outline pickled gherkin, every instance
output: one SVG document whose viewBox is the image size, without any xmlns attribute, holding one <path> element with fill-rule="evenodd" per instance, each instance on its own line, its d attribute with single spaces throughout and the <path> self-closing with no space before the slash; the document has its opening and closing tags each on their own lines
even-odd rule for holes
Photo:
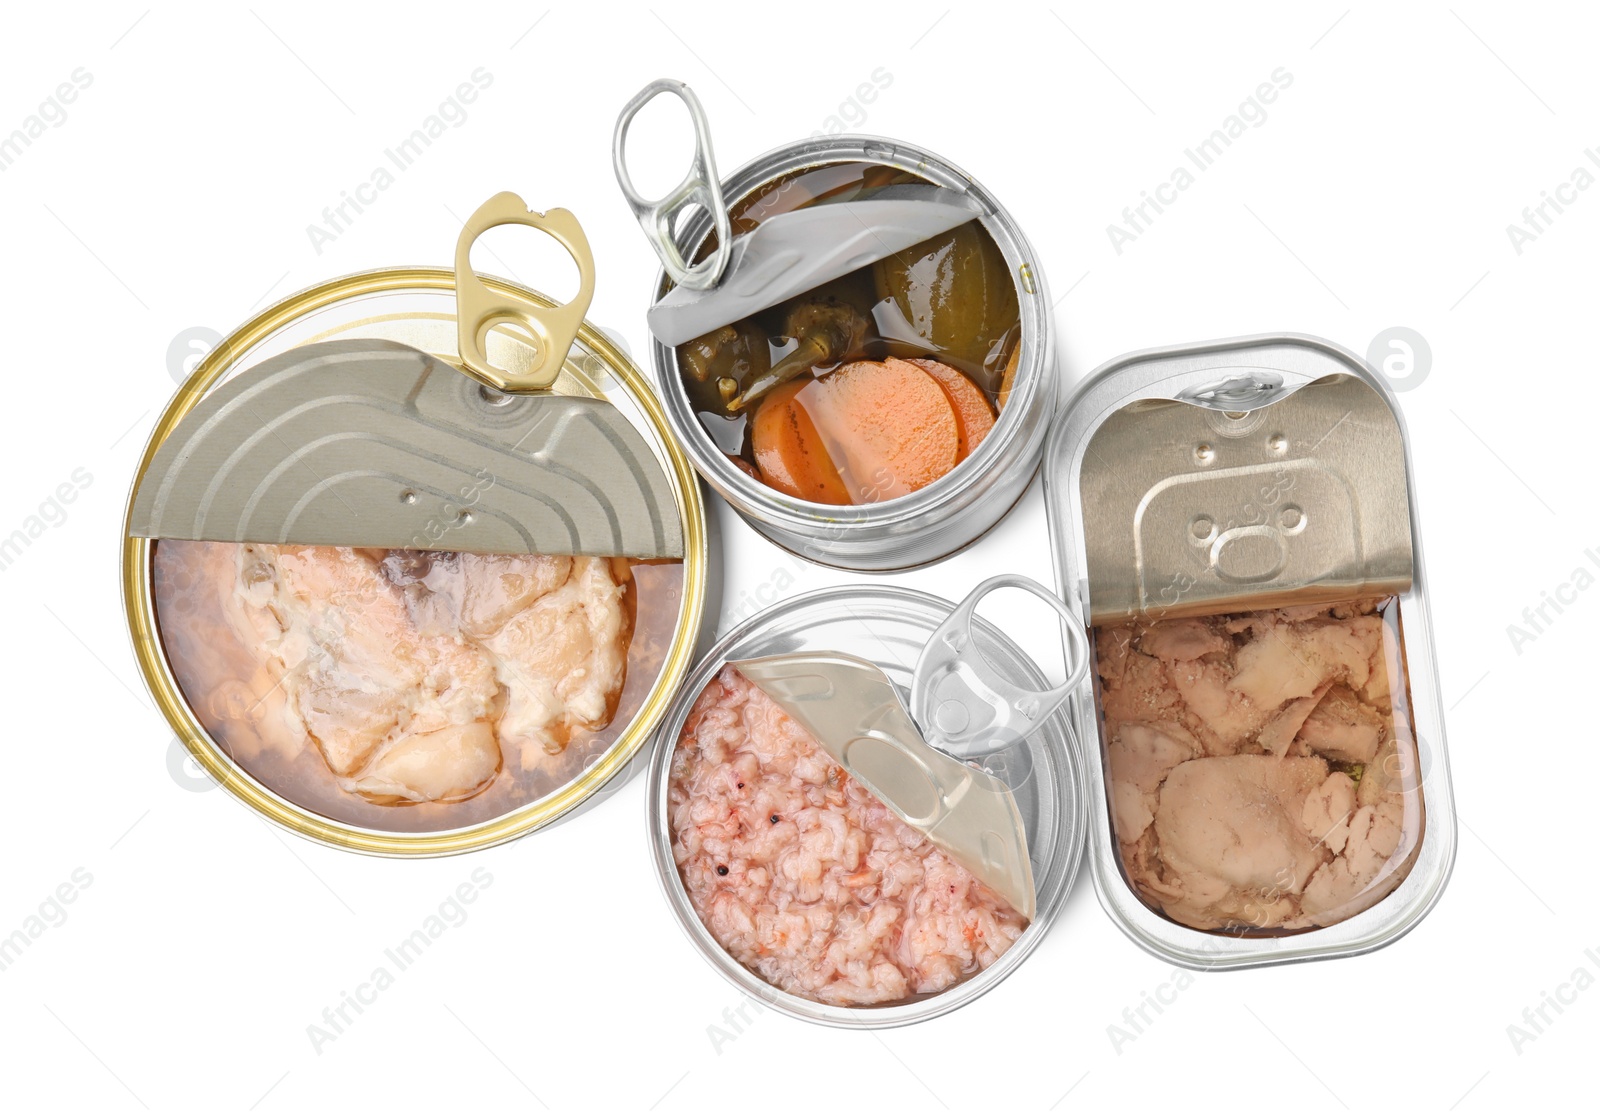
<svg viewBox="0 0 1600 1120">
<path fill-rule="evenodd" d="M 1016 291 L 999 248 L 977 222 L 968 223 L 873 265 L 878 297 L 891 301 L 906 325 L 940 357 L 970 373 L 983 372 L 986 392 L 998 392 L 1000 379 L 989 372 L 1001 368 L 1018 326 L 1019 312 Z"/>
</svg>

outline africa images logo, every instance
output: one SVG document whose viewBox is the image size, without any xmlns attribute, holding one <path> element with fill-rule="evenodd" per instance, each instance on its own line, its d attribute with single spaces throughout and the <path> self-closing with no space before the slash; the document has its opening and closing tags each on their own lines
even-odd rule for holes
<svg viewBox="0 0 1600 1120">
<path fill-rule="evenodd" d="M 60 83 L 50 95 L 8 135 L 0 136 L 0 173 L 8 170 L 33 143 L 45 135 L 47 128 L 60 128 L 68 119 L 67 106 L 76 101 L 80 93 L 91 86 L 95 77 L 84 68 L 78 67 L 69 76 L 70 80 Z"/>
</svg>

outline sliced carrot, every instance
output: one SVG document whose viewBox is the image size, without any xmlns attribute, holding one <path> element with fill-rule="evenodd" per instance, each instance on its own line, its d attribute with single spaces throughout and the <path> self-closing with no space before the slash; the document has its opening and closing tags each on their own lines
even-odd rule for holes
<svg viewBox="0 0 1600 1120">
<path fill-rule="evenodd" d="M 994 426 L 996 413 L 983 391 L 971 380 L 954 368 L 933 359 L 913 359 L 912 362 L 935 379 L 949 396 L 958 424 L 958 451 L 957 462 L 963 461 Z"/>
<path fill-rule="evenodd" d="M 851 505 L 851 498 L 807 410 L 796 401 L 796 395 L 810 384 L 809 379 L 802 378 L 774 389 L 761 400 L 752 422 L 751 434 L 753 454 L 762 482 L 793 497 L 829 504 Z"/>
<path fill-rule="evenodd" d="M 803 387 L 797 397 L 825 441 L 849 494 L 859 503 L 899 497 L 926 486 L 948 472 L 956 462 L 959 444 L 958 424 L 950 396 L 928 372 L 909 362 L 893 358 L 882 361 L 854 361 Z"/>
<path fill-rule="evenodd" d="M 763 481 L 761 474 L 757 468 L 740 456 L 729 454 L 727 457 L 732 465 L 738 470 L 759 482 Z"/>
</svg>

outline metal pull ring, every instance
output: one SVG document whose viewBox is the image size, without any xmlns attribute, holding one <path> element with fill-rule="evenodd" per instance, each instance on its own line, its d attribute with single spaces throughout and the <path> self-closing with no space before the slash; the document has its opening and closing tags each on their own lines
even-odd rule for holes
<svg viewBox="0 0 1600 1120">
<path fill-rule="evenodd" d="M 1287 395 L 1282 374 L 1271 371 L 1261 371 L 1242 376 L 1235 376 L 1190 387 L 1176 394 L 1175 399 L 1215 410 L 1237 412 L 1250 411 L 1271 404 Z"/>
<path fill-rule="evenodd" d="M 594 264 L 587 237 L 574 215 L 566 209 L 553 209 L 545 213 L 532 212 L 520 196 L 510 191 L 498 193 L 484 203 L 468 218 L 459 237 L 455 257 L 455 276 L 459 354 L 469 375 L 501 392 L 524 392 L 548 389 L 558 376 L 582 324 L 594 292 Z M 477 238 L 489 229 L 508 224 L 522 224 L 546 232 L 566 249 L 580 270 L 579 293 L 567 304 L 545 307 L 516 296 L 491 292 L 471 268 L 470 251 Z M 493 327 L 506 325 L 517 327 L 536 347 L 532 368 L 515 374 L 492 365 L 487 356 L 488 334 Z"/>
<path fill-rule="evenodd" d="M 1090 650 L 1082 624 L 1062 601 L 1038 582 L 1018 575 L 1000 575 L 981 582 L 936 630 L 921 652 L 913 676 L 911 712 L 928 743 L 956 753 L 970 756 L 1003 748 L 1026 738 L 1068 698 L 1087 672 Z M 979 601 L 1001 586 L 1027 590 L 1051 606 L 1062 620 L 1066 643 L 1066 682 L 1044 692 L 1025 688 L 1003 677 L 984 657 L 972 637 L 973 618 Z"/>
<path fill-rule="evenodd" d="M 727 264 L 731 248 L 731 227 L 714 161 L 708 122 L 698 99 L 687 85 L 674 79 L 660 79 L 643 88 L 622 110 L 615 127 L 613 147 L 614 171 L 622 193 L 674 284 L 692 290 L 707 290 L 717 285 Z M 634 186 L 626 166 L 625 149 L 627 133 L 634 117 L 646 104 L 665 91 L 675 94 L 687 107 L 696 133 L 696 152 L 685 178 L 661 200 L 650 200 L 641 196 Z M 673 224 L 685 207 L 692 204 L 702 207 L 714 223 L 717 244 L 710 257 L 693 267 L 686 261 L 673 236 Z"/>
</svg>

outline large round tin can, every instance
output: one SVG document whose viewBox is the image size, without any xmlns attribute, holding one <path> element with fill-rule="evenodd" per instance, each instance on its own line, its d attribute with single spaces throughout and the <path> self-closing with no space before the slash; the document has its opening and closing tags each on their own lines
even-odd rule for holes
<svg viewBox="0 0 1600 1120">
<path fill-rule="evenodd" d="M 669 795 L 675 751 L 688 716 L 701 692 L 729 662 L 809 650 L 833 650 L 870 660 L 884 671 L 905 703 L 919 654 L 956 605 L 924 593 L 894 587 L 848 586 L 799 595 L 756 615 L 723 635 L 688 677 L 675 705 L 665 714 L 651 757 L 647 788 L 649 846 L 667 901 L 692 944 L 714 969 L 749 996 L 801 1020 L 841 1027 L 871 1029 L 906 1025 L 932 1019 L 976 999 L 1014 972 L 1040 944 L 1071 890 L 1082 852 L 1087 811 L 1081 765 L 1065 712 L 1054 712 L 1026 741 L 971 761 L 1010 785 L 1024 824 L 1036 891 L 1035 917 L 1014 943 L 991 964 L 939 992 L 871 1006 L 836 1006 L 782 990 L 750 971 L 721 946 L 697 914 L 674 857 Z M 1047 688 L 1045 677 L 1019 646 L 979 617 L 972 633 L 983 659 L 996 671 L 1023 687 Z"/>
<path fill-rule="evenodd" d="M 306 837 L 347 850 L 393 856 L 427 856 L 474 850 L 519 837 L 591 806 L 621 786 L 645 761 L 640 752 L 687 674 L 713 611 L 706 606 L 719 584 L 699 483 L 688 461 L 673 440 L 656 398 L 632 362 L 603 333 L 583 324 L 556 387 L 560 392 L 608 400 L 639 430 L 665 470 L 682 528 L 681 594 L 664 610 L 666 639 L 654 660 L 659 666 L 620 727 L 606 729 L 611 741 L 572 778 L 536 800 L 464 827 L 401 830 L 350 824 L 304 806 L 251 773 L 221 746 L 181 686 L 163 638 L 153 577 L 153 559 L 162 543 L 124 533 L 122 573 L 124 607 L 138 665 L 151 694 L 179 740 L 217 784 L 270 821 Z M 406 268 L 372 271 L 325 282 L 278 302 L 230 334 L 197 366 L 161 415 L 144 451 L 133 484 L 136 493 L 159 447 L 206 394 L 236 373 L 301 345 L 339 339 L 376 339 L 403 343 L 457 365 L 454 276 L 445 269 Z M 482 277 L 489 289 L 552 307 L 545 297 L 504 280 Z M 522 341 L 498 334 L 493 338 L 507 364 L 515 364 Z"/>
<path fill-rule="evenodd" d="M 730 210 L 783 177 L 832 164 L 865 162 L 907 171 L 931 183 L 966 192 L 989 212 L 980 222 L 1002 254 L 1016 289 L 1021 322 L 1017 370 L 993 430 L 956 468 L 924 488 L 887 500 L 852 506 L 828 505 L 788 496 L 757 481 L 734 464 L 705 429 L 690 402 L 674 348 L 652 339 L 652 358 L 669 423 L 701 476 L 756 530 L 788 550 L 815 562 L 855 571 L 886 571 L 919 567 L 955 553 L 978 539 L 1008 512 L 1033 478 L 1057 401 L 1057 363 L 1047 288 L 1034 251 L 1013 219 L 991 194 L 962 170 L 918 146 L 880 138 L 844 136 L 796 143 L 771 151 L 740 168 L 721 184 Z M 713 232 L 709 216 L 695 212 L 681 237 L 691 259 Z M 664 270 L 651 294 L 658 299 L 669 287 Z"/>
</svg>

